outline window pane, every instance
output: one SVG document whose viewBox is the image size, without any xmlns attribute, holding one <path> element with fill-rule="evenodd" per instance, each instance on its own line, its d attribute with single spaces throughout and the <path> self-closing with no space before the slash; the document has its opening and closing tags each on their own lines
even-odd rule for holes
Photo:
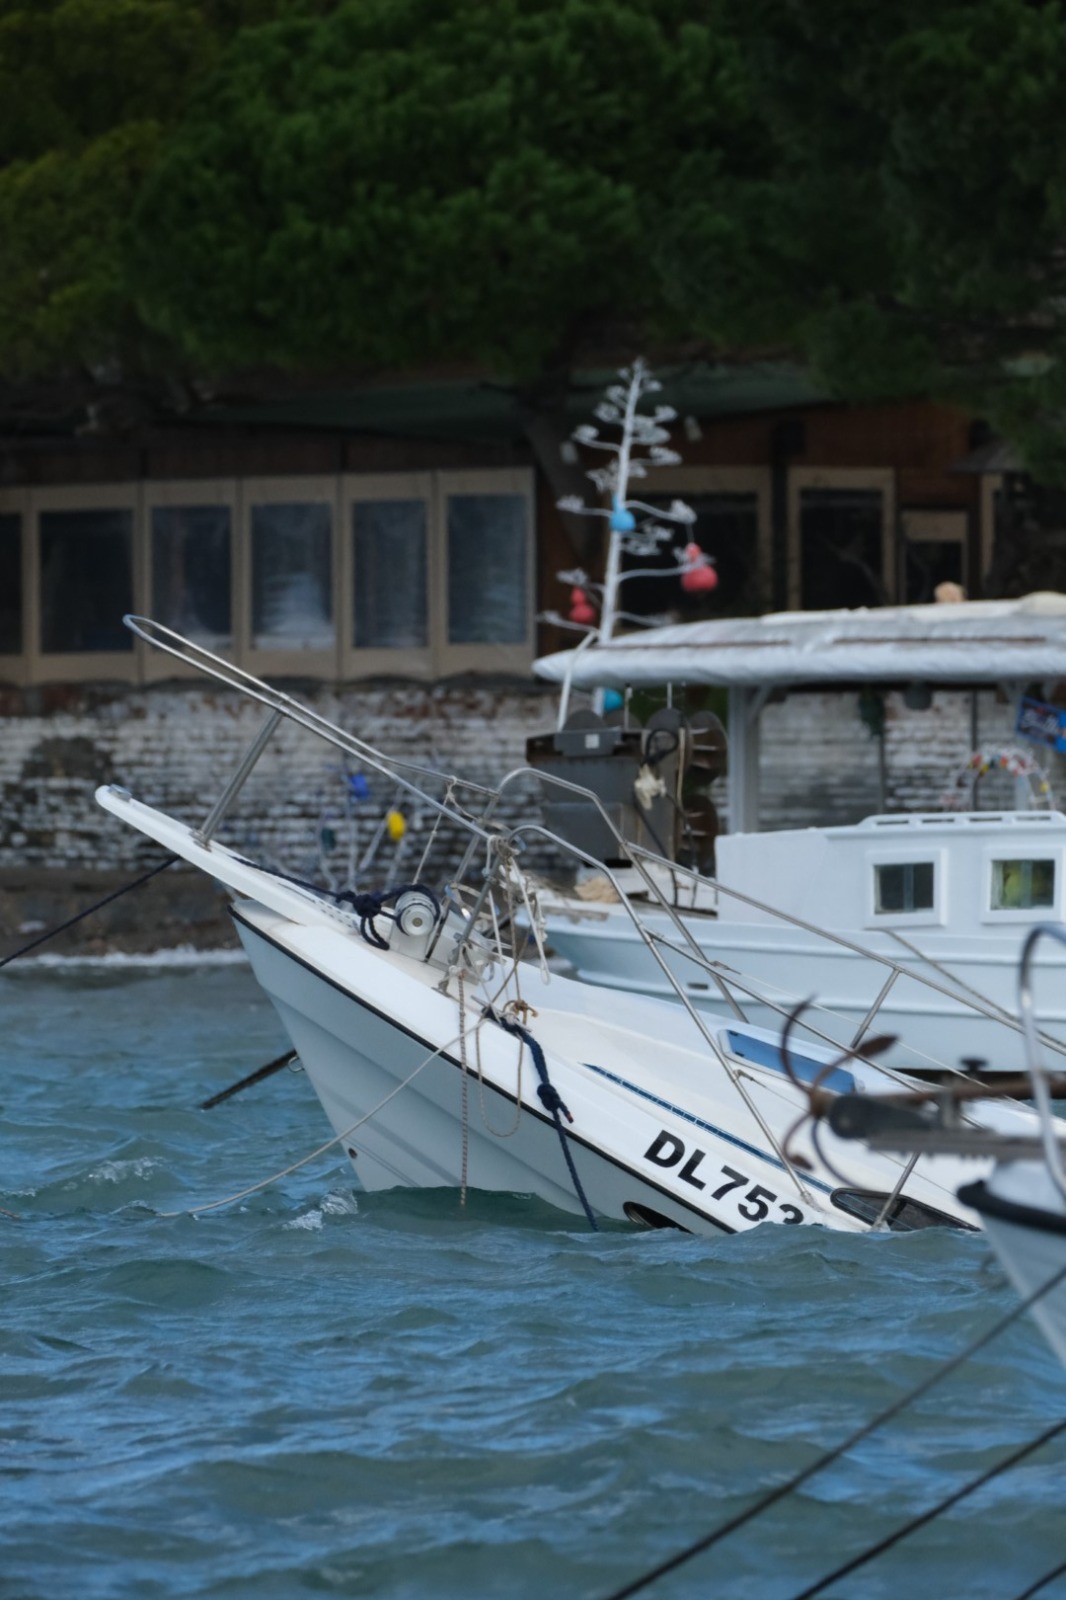
<svg viewBox="0 0 1066 1600">
<path fill-rule="evenodd" d="M 907 540 L 905 544 L 905 603 L 929 603 L 934 600 L 936 587 L 942 582 L 950 581 L 963 586 L 964 574 L 964 548 L 961 540 Z"/>
<path fill-rule="evenodd" d="M 1054 904 L 1055 890 L 1055 863 L 1053 859 L 1020 860 L 997 860 L 992 863 L 992 887 L 991 910 L 1050 908 Z"/>
<path fill-rule="evenodd" d="M 133 514 L 127 509 L 41 512 L 40 521 L 41 600 L 41 649 L 46 653 L 65 653 L 132 650 L 132 636 L 123 625 L 122 616 L 132 610 L 131 552 Z"/>
<path fill-rule="evenodd" d="M 253 647 L 257 649 L 301 650 L 329 648 L 333 642 L 331 578 L 331 508 L 323 502 L 303 503 L 266 503 L 251 507 Z"/>
<path fill-rule="evenodd" d="M 481 643 L 524 643 L 528 635 L 526 567 L 527 513 L 525 496 L 501 494 L 497 495 L 453 495 L 448 499 L 448 579 L 449 641 L 454 644 Z"/>
<path fill-rule="evenodd" d="M 652 507 L 665 509 L 678 497 L 696 513 L 695 524 L 661 523 L 671 535 L 650 555 L 622 555 L 622 572 L 666 570 L 672 574 L 667 577 L 642 577 L 623 582 L 620 591 L 620 610 L 641 617 L 675 612 L 679 620 L 758 612 L 761 598 L 758 589 L 758 501 L 755 492 L 716 492 L 659 496 L 646 491 L 639 497 Z M 708 554 L 713 557 L 720 584 L 714 592 L 689 594 L 681 587 L 675 551 L 693 540 Z"/>
<path fill-rule="evenodd" d="M 354 615 L 353 643 L 356 648 L 418 648 L 428 644 L 427 599 L 426 506 L 422 500 L 356 501 L 352 507 L 354 550 Z"/>
<path fill-rule="evenodd" d="M 827 489 L 801 490 L 800 510 L 801 554 L 801 603 L 804 610 L 879 605 L 885 602 L 882 574 L 882 497 L 880 491 L 847 491 Z"/>
<path fill-rule="evenodd" d="M 886 864 L 875 866 L 875 910 L 877 914 L 914 912 L 932 910 L 934 906 L 934 866 L 932 862 Z"/>
<path fill-rule="evenodd" d="M 16 654 L 22 651 L 22 606 L 21 519 L 17 513 L 0 513 L 0 654 Z"/>
<path fill-rule="evenodd" d="M 230 509 L 225 506 L 157 506 L 152 509 L 152 617 L 203 645 L 228 646 L 231 642 Z"/>
</svg>

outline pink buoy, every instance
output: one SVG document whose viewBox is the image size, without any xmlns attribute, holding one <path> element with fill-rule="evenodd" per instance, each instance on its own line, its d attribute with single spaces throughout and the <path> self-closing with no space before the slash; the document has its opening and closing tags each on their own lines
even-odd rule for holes
<svg viewBox="0 0 1066 1600">
<path fill-rule="evenodd" d="M 685 546 L 684 559 L 688 565 L 680 578 L 681 586 L 687 593 L 710 592 L 716 589 L 718 584 L 718 576 L 714 567 L 699 545 L 693 542 Z"/>
<path fill-rule="evenodd" d="M 577 625 L 590 626 L 596 622 L 596 611 L 590 603 L 586 592 L 578 586 L 571 590 L 570 601 L 569 620 Z"/>
</svg>

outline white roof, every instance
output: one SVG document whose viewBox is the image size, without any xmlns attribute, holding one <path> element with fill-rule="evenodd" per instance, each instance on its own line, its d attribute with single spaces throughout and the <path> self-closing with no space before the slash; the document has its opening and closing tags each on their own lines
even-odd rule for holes
<svg viewBox="0 0 1066 1600">
<path fill-rule="evenodd" d="M 1066 677 L 1066 593 L 1038 592 L 1019 599 L 815 612 L 791 612 L 682 624 L 634 633 L 580 651 L 561 652 L 538 659 L 533 670 L 545 680 L 562 683 L 572 662 L 572 685 L 577 688 L 642 686 L 671 682 L 740 686 L 824 684 L 856 682 L 997 683 Z"/>
</svg>

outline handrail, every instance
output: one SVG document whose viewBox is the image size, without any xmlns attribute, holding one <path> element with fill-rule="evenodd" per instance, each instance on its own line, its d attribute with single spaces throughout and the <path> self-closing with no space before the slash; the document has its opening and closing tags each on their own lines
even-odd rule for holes
<svg viewBox="0 0 1066 1600">
<path fill-rule="evenodd" d="M 1026 1044 L 1027 1067 L 1040 1120 L 1042 1140 L 1048 1171 L 1061 1197 L 1066 1201 L 1066 1170 L 1063 1165 L 1061 1150 L 1054 1131 L 1054 1119 L 1046 1074 L 1040 1054 L 1035 1022 L 1031 972 L 1033 953 L 1041 938 L 1048 937 L 1066 945 L 1066 928 L 1054 924 L 1042 923 L 1031 929 L 1025 941 L 1020 963 L 1018 987 L 1019 1009 L 1024 1029 Z"/>
</svg>

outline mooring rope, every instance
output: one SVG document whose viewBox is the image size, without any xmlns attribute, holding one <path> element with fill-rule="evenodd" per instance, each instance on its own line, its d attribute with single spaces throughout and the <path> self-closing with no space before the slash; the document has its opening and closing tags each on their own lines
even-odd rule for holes
<svg viewBox="0 0 1066 1600">
<path fill-rule="evenodd" d="M 303 1157 L 268 1177 L 240 1191 L 201 1205 L 176 1211 L 158 1212 L 158 1218 L 170 1220 L 186 1216 L 195 1216 L 236 1202 L 271 1185 L 303 1167 L 353 1134 L 414 1080 L 429 1064 L 458 1042 L 458 1035 L 440 1046 L 422 1060 L 416 1068 L 369 1111 L 350 1126 Z"/>
<path fill-rule="evenodd" d="M 0 969 L 52 939 L 128 892 L 143 885 L 173 864 L 179 857 L 170 854 L 160 863 L 140 876 L 128 882 L 60 924 L 46 931 L 0 960 Z"/>
<path fill-rule="evenodd" d="M 598 1224 L 577 1172 L 562 1116 L 572 1123 L 573 1118 L 558 1091 L 550 1081 L 544 1052 L 540 1044 L 528 1029 L 501 1014 L 492 1013 L 493 1018 L 503 1030 L 522 1040 L 527 1046 L 540 1082 L 537 1091 L 538 1097 L 551 1116 L 557 1133 L 575 1193 L 582 1207 L 591 1230 L 598 1231 Z"/>
<path fill-rule="evenodd" d="M 1014 1598 L 1014 1600 L 1030 1600 L 1042 1590 L 1046 1588 L 1052 1581 L 1066 1573 L 1066 1561 L 1063 1561 Z"/>
<path fill-rule="evenodd" d="M 999 1461 L 928 1509 L 794 1596 L 792 1600 L 812 1600 L 834 1582 L 857 1570 L 969 1496 L 1017 1463 L 1023 1460 L 1066 1430 L 1066 1417 L 1049 1427 L 1034 1439 L 1020 1446 Z"/>
<path fill-rule="evenodd" d="M 917 1401 L 992 1341 L 1042 1298 L 1066 1281 L 1065 1265 L 1043 1285 L 1013 1307 L 966 1347 L 930 1374 L 905 1395 L 854 1431 L 842 1441 L 784 1483 L 767 1492 L 749 1507 L 637 1578 L 604 1596 L 602 1600 L 625 1600 L 645 1589 L 659 1578 L 677 1569 L 753 1520 L 781 1500 L 785 1498 Z"/>
</svg>

